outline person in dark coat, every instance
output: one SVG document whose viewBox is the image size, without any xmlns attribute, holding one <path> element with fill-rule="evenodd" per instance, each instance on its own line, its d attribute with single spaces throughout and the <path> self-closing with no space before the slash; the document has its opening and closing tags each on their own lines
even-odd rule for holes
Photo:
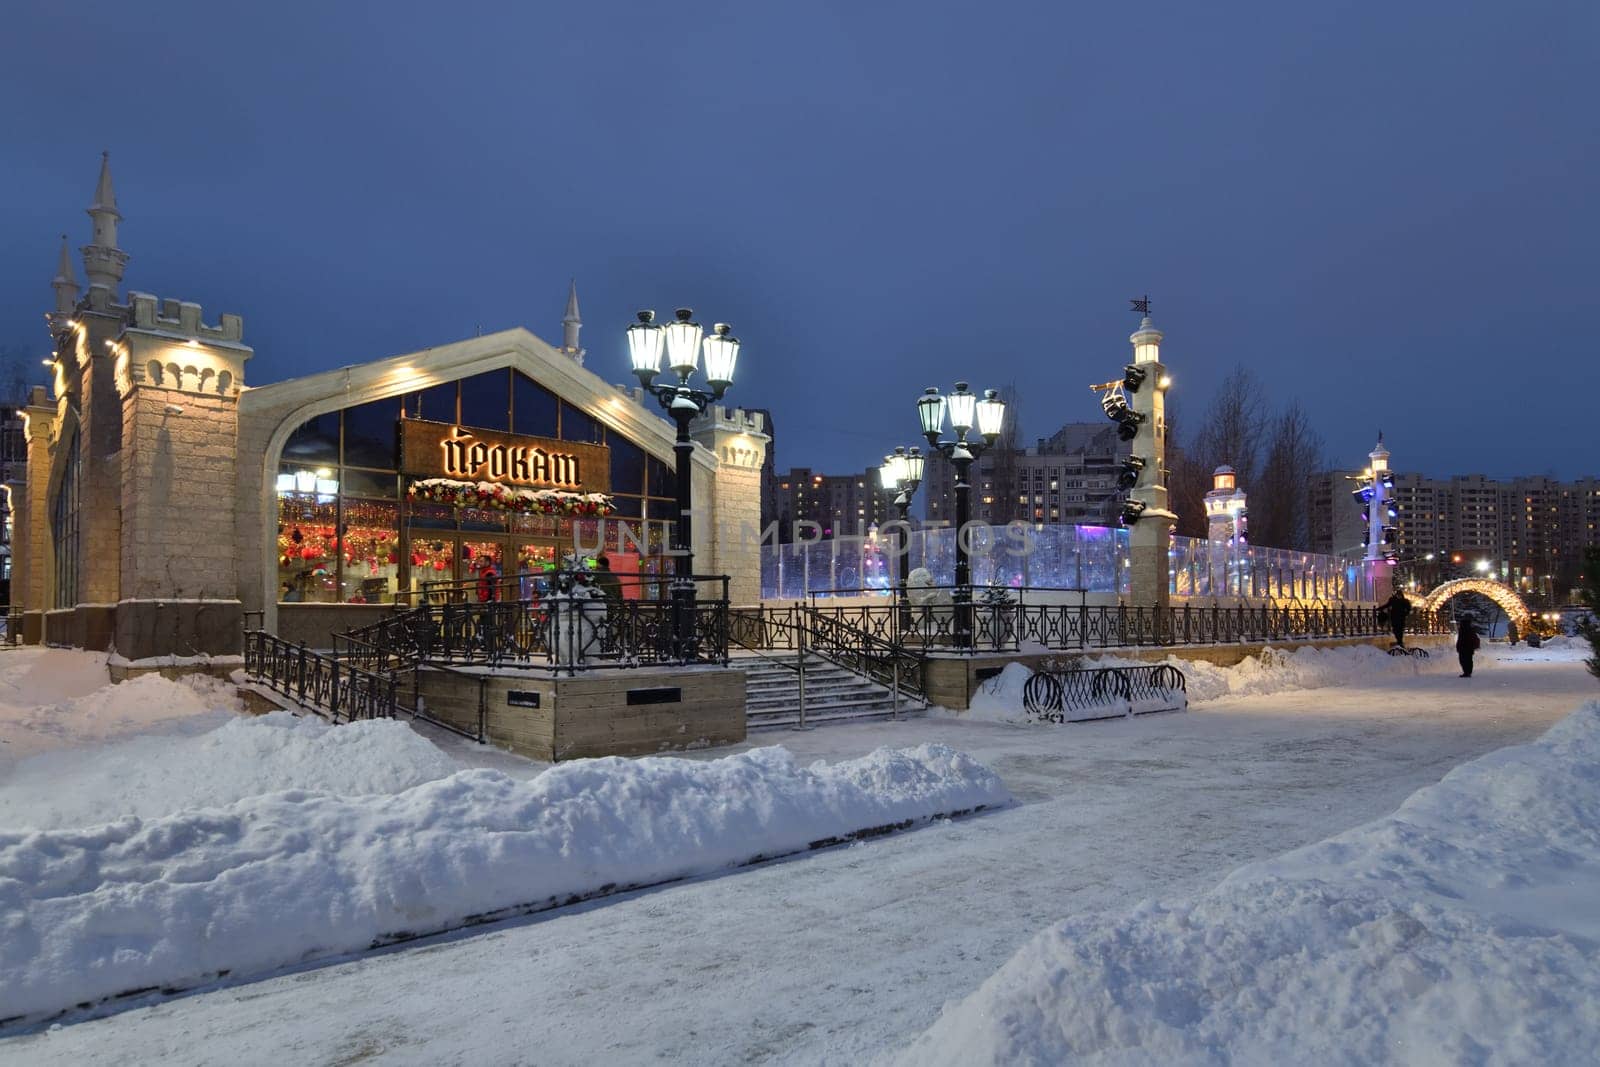
<svg viewBox="0 0 1600 1067">
<path fill-rule="evenodd" d="M 1400 590 L 1396 589 L 1388 600 L 1384 603 L 1383 608 L 1394 635 L 1395 643 L 1400 646 L 1404 647 L 1404 638 L 1405 624 L 1411 608 L 1408 600 Z"/>
<path fill-rule="evenodd" d="M 1460 621 L 1457 637 L 1456 648 L 1462 671 L 1461 677 L 1471 678 L 1473 667 L 1473 657 L 1480 644 L 1478 635 L 1469 616 L 1463 616 Z"/>
</svg>

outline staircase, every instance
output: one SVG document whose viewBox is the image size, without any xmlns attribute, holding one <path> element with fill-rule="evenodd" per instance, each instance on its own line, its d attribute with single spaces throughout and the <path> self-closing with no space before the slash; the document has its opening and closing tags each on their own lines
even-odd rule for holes
<svg viewBox="0 0 1600 1067">
<path fill-rule="evenodd" d="M 807 724 L 887 718 L 894 714 L 895 701 L 889 688 L 877 684 L 814 654 L 808 654 L 805 664 L 805 720 Z M 792 652 L 786 662 L 753 655 L 732 657 L 729 665 L 747 672 L 747 728 L 752 729 L 798 725 L 799 721 L 799 682 Z M 916 698 L 901 696 L 900 715 L 921 710 Z"/>
</svg>

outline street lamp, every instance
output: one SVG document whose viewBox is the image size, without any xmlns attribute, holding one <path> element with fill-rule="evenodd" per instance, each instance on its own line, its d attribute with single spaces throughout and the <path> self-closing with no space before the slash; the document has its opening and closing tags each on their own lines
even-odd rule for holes
<svg viewBox="0 0 1600 1067">
<path fill-rule="evenodd" d="M 886 455 L 883 466 L 879 467 L 881 487 L 894 495 L 893 503 L 900 521 L 899 534 L 895 548 L 897 578 L 896 586 L 902 624 L 910 622 L 907 599 L 908 529 L 906 522 L 911 501 L 923 477 L 926 459 L 918 447 L 897 446 L 893 454 Z"/>
<path fill-rule="evenodd" d="M 692 554 L 691 494 L 693 442 L 689 434 L 690 424 L 712 404 L 721 399 L 731 384 L 741 344 L 725 323 L 716 324 L 711 336 L 706 336 L 690 309 L 678 308 L 673 323 L 656 325 L 654 310 L 641 310 L 627 331 L 632 369 L 645 391 L 651 393 L 676 424 L 677 433 L 675 443 L 677 521 L 673 524 L 672 549 L 676 560 L 671 588 L 674 611 L 673 631 L 678 657 L 687 659 L 694 651 L 693 617 L 695 597 Z M 708 390 L 692 387 L 689 380 L 695 372 L 703 349 Z M 676 381 L 655 385 L 654 380 L 660 372 L 663 350 Z"/>
<path fill-rule="evenodd" d="M 968 383 L 960 380 L 948 396 L 941 396 L 936 387 L 929 387 L 916 403 L 922 431 L 931 448 L 941 453 L 953 466 L 956 476 L 956 547 L 954 604 L 955 608 L 955 639 L 958 647 L 970 647 L 972 640 L 970 566 L 962 531 L 969 520 L 970 488 L 968 477 L 972 463 L 1000 436 L 1006 407 L 995 389 L 986 390 L 982 398 L 969 391 Z M 941 442 L 940 438 L 947 415 L 955 436 L 953 440 Z M 982 440 L 970 439 L 969 434 L 975 425 Z"/>
</svg>

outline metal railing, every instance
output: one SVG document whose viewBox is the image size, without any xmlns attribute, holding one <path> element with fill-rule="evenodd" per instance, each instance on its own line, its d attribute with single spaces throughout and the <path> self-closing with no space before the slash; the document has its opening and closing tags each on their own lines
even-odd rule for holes
<svg viewBox="0 0 1600 1067">
<path fill-rule="evenodd" d="M 245 632 L 245 671 L 247 676 L 274 691 L 304 706 L 320 710 L 336 723 L 375 718 L 394 718 L 400 709 L 397 698 L 398 684 L 394 674 L 376 672 L 309 649 L 302 643 L 297 645 L 259 630 Z"/>
<path fill-rule="evenodd" d="M 1166 664 L 1082 669 L 1049 665 L 1036 670 L 1024 686 L 1023 705 L 1030 718 L 1036 721 L 1064 723 L 1071 719 L 1131 714 L 1135 711 L 1178 710 L 1186 706 L 1186 678 L 1178 668 Z"/>
<path fill-rule="evenodd" d="M 791 604 L 736 609 L 729 614 L 731 642 L 754 652 L 809 651 L 891 690 L 897 702 L 904 695 L 926 704 L 926 655 L 919 649 L 907 647 L 857 625 L 850 616 L 804 604 Z"/>
<path fill-rule="evenodd" d="M 916 647 L 930 653 L 971 654 L 1032 650 L 1063 651 L 1133 647 L 1239 643 L 1380 636 L 1392 632 L 1375 607 L 1267 605 L 1138 607 L 1035 602 L 1024 600 L 1009 604 L 990 603 L 922 605 L 817 603 L 805 607 L 816 617 L 834 619 L 889 645 L 907 648 Z M 1407 633 L 1442 633 L 1444 624 L 1432 614 L 1414 611 L 1408 620 Z M 959 628 L 961 606 L 970 614 L 970 640 L 963 641 Z"/>
<path fill-rule="evenodd" d="M 592 669 L 727 662 L 729 643 L 728 601 L 724 599 L 694 601 L 625 599 L 547 597 L 539 601 L 448 602 L 422 605 L 340 636 L 339 654 L 373 671 L 403 669 L 413 663 L 540 667 L 570 674 Z"/>
</svg>

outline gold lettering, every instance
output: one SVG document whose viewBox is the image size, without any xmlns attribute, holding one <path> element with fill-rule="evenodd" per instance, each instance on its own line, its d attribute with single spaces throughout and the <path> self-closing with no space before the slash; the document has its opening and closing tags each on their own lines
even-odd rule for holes
<svg viewBox="0 0 1600 1067">
<path fill-rule="evenodd" d="M 489 457 L 489 467 L 490 477 L 495 480 L 505 480 L 508 474 L 508 449 L 504 444 L 492 446 Z"/>
<path fill-rule="evenodd" d="M 527 483 L 532 481 L 529 461 L 528 450 L 527 446 L 518 446 L 511 450 L 510 469 L 509 478 L 514 481 Z"/>
<path fill-rule="evenodd" d="M 472 439 L 471 434 L 463 435 L 458 428 L 452 428 L 451 436 L 442 440 L 441 444 L 444 454 L 444 470 L 447 475 L 463 476 L 469 473 L 467 465 L 467 452 L 468 444 Z"/>
<path fill-rule="evenodd" d="M 486 462 L 489 450 L 488 446 L 482 442 L 474 442 L 467 451 L 468 460 L 466 473 L 468 477 L 475 477 Z"/>
<path fill-rule="evenodd" d="M 551 456 L 551 464 L 550 481 L 554 484 L 560 486 L 577 486 L 581 484 L 579 477 L 577 457 L 571 454 L 562 453 Z"/>
</svg>

